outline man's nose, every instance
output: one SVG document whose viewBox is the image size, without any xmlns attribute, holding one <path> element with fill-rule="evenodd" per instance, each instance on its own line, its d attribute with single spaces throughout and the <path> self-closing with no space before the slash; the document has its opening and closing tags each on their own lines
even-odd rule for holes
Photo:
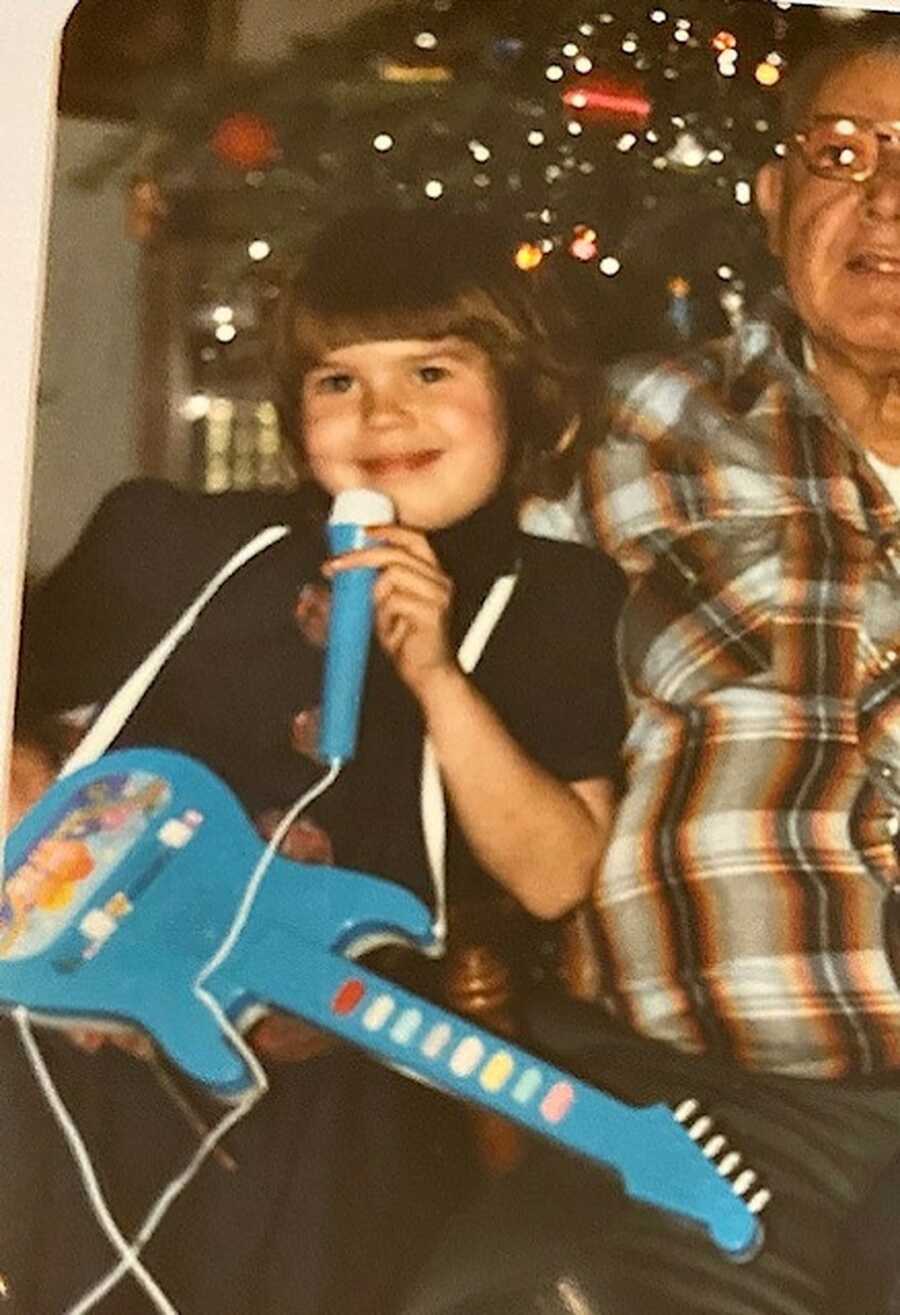
<svg viewBox="0 0 900 1315">
<path fill-rule="evenodd" d="M 894 221 L 900 219 L 900 151 L 883 152 L 876 172 L 866 184 L 865 207 L 868 215 L 875 220 Z"/>
</svg>

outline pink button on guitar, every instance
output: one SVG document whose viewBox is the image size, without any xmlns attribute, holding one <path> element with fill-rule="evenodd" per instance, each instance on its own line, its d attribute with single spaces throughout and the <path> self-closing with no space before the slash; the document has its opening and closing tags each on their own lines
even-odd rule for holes
<svg viewBox="0 0 900 1315">
<path fill-rule="evenodd" d="M 547 1121 L 553 1124 L 559 1124 L 569 1111 L 574 1101 L 574 1090 L 570 1083 L 561 1081 L 556 1083 L 549 1089 L 540 1105 L 540 1112 Z"/>
</svg>

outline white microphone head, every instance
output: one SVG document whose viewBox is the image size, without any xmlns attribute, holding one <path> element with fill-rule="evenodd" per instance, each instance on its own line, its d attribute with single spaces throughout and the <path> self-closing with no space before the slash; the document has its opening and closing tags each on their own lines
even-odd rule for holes
<svg viewBox="0 0 900 1315">
<path fill-rule="evenodd" d="M 375 490 L 360 488 L 340 491 L 335 495 L 329 519 L 329 524 L 351 524 L 364 526 L 392 524 L 396 518 L 392 501 L 387 495 Z"/>
</svg>

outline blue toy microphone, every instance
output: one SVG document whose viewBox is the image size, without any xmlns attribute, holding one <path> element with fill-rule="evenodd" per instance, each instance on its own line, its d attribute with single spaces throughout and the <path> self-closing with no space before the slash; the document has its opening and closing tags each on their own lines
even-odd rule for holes
<svg viewBox="0 0 900 1315">
<path fill-rule="evenodd" d="M 333 583 L 325 667 L 318 749 L 320 757 L 327 762 L 346 762 L 354 756 L 371 633 L 373 608 L 372 589 L 376 573 L 373 568 L 358 568 L 337 575 Z M 327 527 L 329 549 L 335 555 L 363 547 L 367 544 L 366 527 L 394 522 L 394 505 L 386 495 L 366 488 L 339 492 L 334 500 Z"/>
</svg>

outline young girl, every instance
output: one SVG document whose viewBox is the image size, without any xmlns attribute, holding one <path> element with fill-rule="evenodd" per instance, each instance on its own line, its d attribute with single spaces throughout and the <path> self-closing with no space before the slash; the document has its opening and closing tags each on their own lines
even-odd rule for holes
<svg viewBox="0 0 900 1315">
<path fill-rule="evenodd" d="M 213 600 L 137 709 L 116 743 L 171 746 L 204 760 L 232 786 L 265 834 L 322 771 L 314 748 L 329 579 L 357 565 L 376 568 L 375 629 L 358 750 L 335 784 L 291 830 L 285 847 L 293 857 L 361 869 L 411 887 L 440 917 L 446 901 L 499 889 L 540 919 L 557 918 L 587 895 L 610 821 L 622 718 L 611 645 L 621 586 L 617 570 L 601 554 L 521 534 L 516 511 L 525 492 L 555 492 L 567 477 L 567 448 L 577 427 L 579 386 L 547 303 L 538 305 L 533 277 L 516 270 L 508 251 L 471 219 L 375 212 L 346 217 L 319 236 L 285 299 L 277 357 L 282 413 L 307 477 L 297 494 L 200 496 L 146 480 L 122 487 L 107 498 L 72 553 L 36 594 L 28 609 L 22 661 L 22 705 L 34 716 L 104 701 L 233 551 L 267 523 L 289 523 L 293 532 L 240 570 Z M 147 1263 L 185 1315 L 209 1312 L 388 1315 L 460 1184 L 461 1134 L 452 1102 L 344 1048 L 321 1048 L 304 1023 L 270 1014 L 251 1035 L 263 1058 L 290 1061 L 323 1050 L 309 1062 L 274 1064 L 270 1094 L 228 1141 L 236 1173 L 212 1162 L 175 1208 L 146 1254 Z M 134 1223 L 186 1154 L 190 1140 L 144 1070 L 107 1046 L 90 1060 L 56 1045 L 54 1051 L 125 1226 Z M 76 1267 L 62 1264 L 46 1232 L 25 1261 L 20 1245 L 29 1225 L 2 1210 L 0 1250 L 25 1311 L 53 1310 L 76 1295 L 106 1262 L 92 1242 Z M 396 506 L 397 525 L 377 528 L 372 547 L 325 561 L 322 523 L 333 494 L 356 486 L 381 490 Z M 36 1152 L 26 1169 L 81 1231 L 87 1213 L 58 1164 L 56 1133 L 32 1107 L 39 1099 L 19 1080 L 10 1094 Z M 430 758 L 447 802 L 446 891 L 424 835 L 420 810 Z M 456 653 L 476 618 L 489 636 L 474 670 L 466 675 Z M 100 1310 L 144 1310 L 145 1297 L 122 1287 Z"/>
</svg>

